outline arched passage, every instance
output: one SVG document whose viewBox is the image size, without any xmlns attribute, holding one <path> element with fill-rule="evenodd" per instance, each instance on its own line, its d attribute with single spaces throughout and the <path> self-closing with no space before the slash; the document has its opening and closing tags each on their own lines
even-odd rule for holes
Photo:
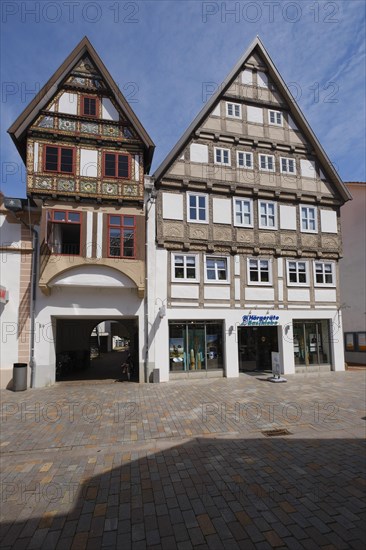
<svg viewBox="0 0 366 550">
<path fill-rule="evenodd" d="M 109 319 L 82 319 L 78 318 L 56 319 L 56 381 L 87 380 L 128 380 L 122 374 L 121 364 L 126 361 L 128 354 L 131 354 L 132 361 L 135 366 L 131 380 L 138 382 L 139 378 L 138 367 L 138 323 L 137 318 L 122 318 Z"/>
</svg>

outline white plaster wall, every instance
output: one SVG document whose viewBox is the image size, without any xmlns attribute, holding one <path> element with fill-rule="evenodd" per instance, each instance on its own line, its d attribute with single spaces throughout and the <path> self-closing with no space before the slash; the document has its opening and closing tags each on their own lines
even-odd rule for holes
<svg viewBox="0 0 366 550">
<path fill-rule="evenodd" d="M 174 193 L 162 193 L 163 211 L 163 219 L 183 220 L 183 195 Z"/>
<path fill-rule="evenodd" d="M 327 210 L 322 210 L 321 208 L 320 212 L 321 226 L 321 231 L 323 232 L 332 233 L 336 233 L 338 232 L 337 223 L 337 214 L 335 211 Z"/>
<path fill-rule="evenodd" d="M 231 225 L 232 221 L 231 208 L 232 201 L 229 199 L 213 198 L 213 223 L 227 224 Z"/>
<path fill-rule="evenodd" d="M 0 320 L 1 332 L 0 353 L 1 387 L 5 387 L 12 377 L 12 371 L 13 363 L 18 362 L 18 339 L 17 337 L 18 323 L 19 291 L 20 279 L 21 255 L 16 252 L 0 251 L 0 284 L 8 290 L 9 300 L 6 304 L 0 304 Z M 14 236 L 11 235 L 11 228 L 8 227 L 5 237 L 9 239 L 13 238 L 16 239 L 16 234 L 20 229 L 19 225 L 6 223 L 2 225 L 0 232 L 3 239 L 3 234 L 2 229 L 6 226 L 12 225 L 14 229 Z"/>
<path fill-rule="evenodd" d="M 34 144 L 34 162 L 33 166 L 34 172 L 38 172 L 38 161 L 39 149 L 39 145 L 36 141 Z"/>
<path fill-rule="evenodd" d="M 98 173 L 98 153 L 96 150 L 84 149 L 80 149 L 80 175 L 86 177 L 97 177 Z"/>
<path fill-rule="evenodd" d="M 118 112 L 109 98 L 103 98 L 102 101 L 102 118 L 106 120 L 118 121 L 119 119 L 119 114 Z"/>
<path fill-rule="evenodd" d="M 315 165 L 314 161 L 306 159 L 301 159 L 300 161 L 301 175 L 304 177 L 306 177 L 314 179 L 316 178 Z"/>
<path fill-rule="evenodd" d="M 208 163 L 208 146 L 203 144 L 193 143 L 190 146 L 190 158 L 191 162 L 206 163 Z"/>
<path fill-rule="evenodd" d="M 198 299 L 199 295 L 199 286 L 197 285 L 193 285 L 189 284 L 185 285 L 179 285 L 173 284 L 171 290 L 171 294 L 172 298 L 179 298 Z"/>
<path fill-rule="evenodd" d="M 220 116 L 221 112 L 220 101 L 213 110 L 211 114 L 214 116 Z"/>
<path fill-rule="evenodd" d="M 239 255 L 235 255 L 234 258 L 234 275 L 240 275 L 240 257 Z"/>
<path fill-rule="evenodd" d="M 97 236 L 96 257 L 98 258 L 102 258 L 103 237 L 103 214 L 102 212 L 98 212 L 97 217 Z"/>
<path fill-rule="evenodd" d="M 59 100 L 58 111 L 61 113 L 71 114 L 76 115 L 77 113 L 77 94 L 73 93 L 65 92 L 60 96 Z"/>
<path fill-rule="evenodd" d="M 280 227 L 281 229 L 292 230 L 296 230 L 296 207 L 294 206 L 280 205 Z"/>
<path fill-rule="evenodd" d="M 310 302 L 310 293 L 309 289 L 305 289 L 292 288 L 288 288 L 288 301 L 291 302 L 299 302 L 297 301 L 306 302 Z"/>
<path fill-rule="evenodd" d="M 258 107 L 251 106 L 247 106 L 247 121 L 250 122 L 262 123 L 263 125 L 263 109 Z"/>
<path fill-rule="evenodd" d="M 257 74 L 257 78 L 258 86 L 263 88 L 267 88 L 268 86 L 268 77 L 266 73 L 259 71 Z"/>
<path fill-rule="evenodd" d="M 230 298 L 230 286 L 217 286 L 215 285 L 209 286 L 208 285 L 204 287 L 204 299 L 229 300 Z"/>
<path fill-rule="evenodd" d="M 294 121 L 290 115 L 288 115 L 288 124 L 290 129 L 297 132 L 298 128 Z"/>
<path fill-rule="evenodd" d="M 97 287 L 133 288 L 136 288 L 135 283 L 125 275 L 109 267 L 93 265 L 85 265 L 68 270 L 53 278 L 50 283 L 50 287 L 59 286 Z"/>
<path fill-rule="evenodd" d="M 260 287 L 248 287 L 246 288 L 245 289 L 245 300 L 258 301 L 273 301 L 274 299 L 274 289 L 272 288 Z"/>
<path fill-rule="evenodd" d="M 318 302 L 336 302 L 337 299 L 336 294 L 336 289 L 316 289 L 315 287 L 315 301 Z"/>
<path fill-rule="evenodd" d="M 140 173 L 139 175 L 140 162 L 139 155 L 134 155 L 134 177 L 135 181 L 139 181 Z"/>
<path fill-rule="evenodd" d="M 251 85 L 252 85 L 253 81 L 253 74 L 251 69 L 244 69 L 244 70 L 241 75 L 242 84 Z"/>
<path fill-rule="evenodd" d="M 21 227 L 19 223 L 9 223 L 6 219 L 6 215 L 0 213 L 0 246 L 8 246 L 13 244 L 19 247 L 20 238 L 21 234 Z M 6 265 L 6 259 L 5 262 Z"/>
<path fill-rule="evenodd" d="M 92 256 L 92 250 L 93 242 L 92 244 L 93 224 L 93 212 L 91 211 L 87 211 L 87 220 L 86 241 L 86 257 L 91 258 Z"/>
</svg>

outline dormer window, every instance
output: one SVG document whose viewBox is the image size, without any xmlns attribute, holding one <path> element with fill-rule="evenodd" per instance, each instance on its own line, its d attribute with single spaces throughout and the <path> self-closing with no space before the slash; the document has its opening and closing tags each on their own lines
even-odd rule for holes
<svg viewBox="0 0 366 550">
<path fill-rule="evenodd" d="M 90 96 L 82 96 L 81 99 L 81 115 L 85 116 L 96 117 L 98 116 L 98 100 L 96 97 Z"/>
<path fill-rule="evenodd" d="M 103 159 L 103 176 L 107 178 L 124 178 L 128 179 L 130 176 L 130 158 L 128 154 L 122 154 L 110 152 L 104 152 Z"/>
<path fill-rule="evenodd" d="M 45 146 L 44 165 L 44 170 L 48 172 L 53 172 L 69 174 L 74 174 L 74 148 L 51 146 Z"/>
</svg>

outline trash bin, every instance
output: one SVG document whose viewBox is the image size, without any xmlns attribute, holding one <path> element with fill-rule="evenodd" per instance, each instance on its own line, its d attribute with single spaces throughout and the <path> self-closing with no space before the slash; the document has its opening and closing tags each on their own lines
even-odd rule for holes
<svg viewBox="0 0 366 550">
<path fill-rule="evenodd" d="M 13 366 L 13 391 L 23 391 L 27 389 L 27 364 L 25 363 L 14 363 Z"/>
</svg>

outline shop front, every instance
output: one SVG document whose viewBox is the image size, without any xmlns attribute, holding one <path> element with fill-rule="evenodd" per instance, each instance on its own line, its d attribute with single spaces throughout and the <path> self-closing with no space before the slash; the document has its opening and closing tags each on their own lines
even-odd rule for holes
<svg viewBox="0 0 366 550">
<path fill-rule="evenodd" d="M 318 320 L 293 320 L 293 342 L 295 369 L 298 367 L 306 367 L 328 365 L 330 370 L 331 364 L 330 342 L 331 338 L 329 320 L 324 319 Z"/>
<path fill-rule="evenodd" d="M 208 371 L 223 371 L 224 364 L 223 355 L 223 322 L 214 320 L 212 321 L 181 321 L 177 322 L 171 321 L 169 324 L 169 368 L 171 373 L 177 372 Z"/>
</svg>

